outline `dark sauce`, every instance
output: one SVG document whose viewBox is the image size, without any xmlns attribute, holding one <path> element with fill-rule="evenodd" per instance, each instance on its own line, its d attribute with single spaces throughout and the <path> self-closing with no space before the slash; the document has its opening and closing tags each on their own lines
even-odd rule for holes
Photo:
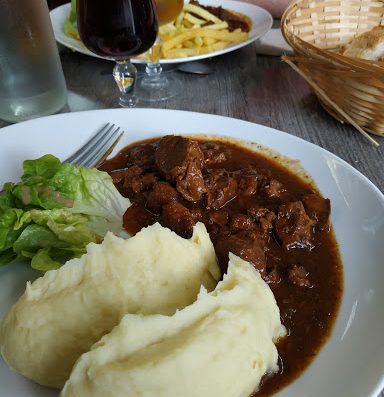
<svg viewBox="0 0 384 397">
<path fill-rule="evenodd" d="M 148 50 L 153 44 L 156 38 L 158 26 L 156 12 L 152 0 L 77 0 L 77 17 L 79 34 L 86 47 L 96 54 L 113 58 L 117 60 L 140 54 Z"/>
<path fill-rule="evenodd" d="M 228 10 L 220 6 L 209 6 L 200 4 L 197 0 L 192 0 L 189 2 L 203 8 L 223 21 L 227 22 L 229 31 L 233 31 L 237 29 L 240 29 L 245 32 L 250 32 L 252 25 L 252 21 L 247 16 L 236 13 Z"/>
<path fill-rule="evenodd" d="M 263 378 L 259 391 L 252 396 L 263 397 L 271 396 L 298 377 L 311 362 L 330 335 L 340 303 L 343 289 L 343 272 L 337 244 L 332 228 L 327 232 L 314 234 L 313 250 L 301 249 L 283 250 L 278 240 L 272 235 L 268 242 L 268 262 L 273 265 L 277 264 L 282 267 L 286 264 L 293 263 L 304 264 L 310 276 L 312 288 L 302 288 L 289 282 L 286 278 L 282 278 L 281 282 L 271 287 L 280 309 L 282 322 L 288 330 L 288 336 L 277 343 L 280 360 L 280 372 Z M 219 141 L 219 144 L 229 149 L 230 155 L 225 163 L 221 163 L 219 167 L 232 171 L 240 170 L 250 165 L 280 181 L 289 192 L 291 200 L 299 200 L 303 195 L 314 191 L 318 193 L 316 187 L 300 176 L 296 175 L 276 160 L 231 143 Z M 157 221 L 161 222 L 161 218 L 145 210 L 142 204 L 145 198 L 138 195 L 136 200 L 132 200 L 137 205 L 129 218 L 124 218 L 124 224 L 128 232 L 135 233 L 143 227 Z M 127 165 L 127 153 L 144 142 L 138 142 L 125 148 L 114 158 L 103 164 L 101 168 L 108 172 L 120 169 L 124 169 Z M 226 204 L 225 208 L 230 214 L 243 211 L 248 202 L 235 198 Z M 251 197 L 257 204 L 266 205 L 265 199 L 258 197 Z M 182 203 L 189 208 L 196 206 L 186 201 Z M 204 218 L 208 231 L 210 230 L 210 225 L 208 220 Z M 155 145 L 157 140 L 149 140 L 144 143 L 151 143 Z M 207 141 L 198 140 L 200 145 Z M 268 203 L 271 208 L 275 204 Z"/>
</svg>

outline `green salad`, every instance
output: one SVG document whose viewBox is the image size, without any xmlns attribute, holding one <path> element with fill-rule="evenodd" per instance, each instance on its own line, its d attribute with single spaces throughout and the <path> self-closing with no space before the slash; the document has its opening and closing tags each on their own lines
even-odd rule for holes
<svg viewBox="0 0 384 397">
<path fill-rule="evenodd" d="M 80 39 L 77 27 L 76 10 L 76 0 L 72 0 L 71 3 L 71 9 L 69 17 L 64 21 L 64 32 L 67 36 L 80 40 Z"/>
<path fill-rule="evenodd" d="M 129 200 L 120 195 L 108 174 L 96 169 L 90 169 L 60 162 L 58 158 L 48 154 L 36 160 L 26 160 L 23 164 L 24 172 L 20 182 L 15 184 L 10 182 L 4 184 L 3 191 L 0 195 L 0 266 L 9 263 L 18 258 L 28 258 L 33 268 L 44 271 L 58 268 L 68 259 L 82 255 L 88 243 L 100 241 L 108 230 L 117 234 L 122 232 L 122 216 L 130 204 Z"/>
</svg>

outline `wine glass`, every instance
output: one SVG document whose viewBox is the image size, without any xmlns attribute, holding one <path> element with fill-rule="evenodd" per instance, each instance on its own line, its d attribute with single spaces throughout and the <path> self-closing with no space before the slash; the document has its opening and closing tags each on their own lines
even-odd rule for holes
<svg viewBox="0 0 384 397">
<path fill-rule="evenodd" d="M 146 68 L 146 74 L 138 79 L 138 86 L 137 95 L 140 100 L 152 102 L 156 102 L 169 99 L 178 94 L 181 90 L 181 82 L 173 76 L 162 74 L 162 68 L 160 63 L 161 47 L 162 46 L 161 39 L 158 37 L 155 44 L 150 50 Z M 179 15 L 183 8 L 184 0 L 155 0 L 159 25 L 164 25 L 170 23 Z"/>
<path fill-rule="evenodd" d="M 115 60 L 116 64 L 113 70 L 113 76 L 120 90 L 119 104 L 124 107 L 135 107 L 136 99 L 133 94 L 137 73 L 135 66 L 130 61 L 130 57 L 138 55 L 145 52 L 152 46 L 156 39 L 158 29 L 157 14 L 153 0 L 77 0 L 77 20 L 80 37 L 87 48 L 96 54 Z"/>
</svg>

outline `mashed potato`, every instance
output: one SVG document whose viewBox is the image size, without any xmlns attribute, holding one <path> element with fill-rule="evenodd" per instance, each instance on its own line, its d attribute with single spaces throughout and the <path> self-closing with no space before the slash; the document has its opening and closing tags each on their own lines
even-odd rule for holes
<svg viewBox="0 0 384 397">
<path fill-rule="evenodd" d="M 232 397 L 246 397 L 259 386 L 261 377 L 267 372 L 277 370 L 278 356 L 274 341 L 285 334 L 285 328 L 281 325 L 278 306 L 270 289 L 257 272 L 250 264 L 231 254 L 227 275 L 211 294 L 202 289 L 196 302 L 171 316 L 153 315 L 126 315 L 110 334 L 106 335 L 78 360 L 62 392 L 61 397 L 215 397 L 219 396 Z"/>
<path fill-rule="evenodd" d="M 102 244 L 90 244 L 85 255 L 79 259 L 73 259 L 58 270 L 48 272 L 31 284 L 27 284 L 26 291 L 2 321 L 0 328 L 0 342 L 1 354 L 8 365 L 29 378 L 41 384 L 59 388 L 64 385 L 76 360 L 104 335 L 117 325 L 123 316 L 128 313 L 158 314 L 171 315 L 176 311 L 194 302 L 202 284 L 209 290 L 214 289 L 220 274 L 213 246 L 204 225 L 200 223 L 195 226 L 192 238 L 188 240 L 182 238 L 157 224 L 144 229 L 135 236 L 126 240 L 108 234 Z"/>
</svg>

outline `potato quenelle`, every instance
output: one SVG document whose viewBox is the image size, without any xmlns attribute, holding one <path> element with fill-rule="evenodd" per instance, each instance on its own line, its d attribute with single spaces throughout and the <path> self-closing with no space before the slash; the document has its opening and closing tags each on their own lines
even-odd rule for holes
<svg viewBox="0 0 384 397">
<path fill-rule="evenodd" d="M 195 301 L 202 284 L 210 291 L 214 289 L 220 274 L 212 244 L 203 224 L 196 225 L 192 239 L 186 240 L 157 224 L 143 230 L 135 236 L 126 240 L 108 233 L 102 244 L 90 244 L 87 248 L 87 253 L 79 259 L 74 259 L 68 262 L 58 270 L 51 271 L 27 286 L 26 291 L 5 317 L 0 325 L 0 342 L 1 354 L 8 365 L 29 378 L 43 385 L 60 388 L 64 385 L 76 360 L 104 335 L 113 329 L 126 313 L 163 314 L 169 315 Z"/>
</svg>

